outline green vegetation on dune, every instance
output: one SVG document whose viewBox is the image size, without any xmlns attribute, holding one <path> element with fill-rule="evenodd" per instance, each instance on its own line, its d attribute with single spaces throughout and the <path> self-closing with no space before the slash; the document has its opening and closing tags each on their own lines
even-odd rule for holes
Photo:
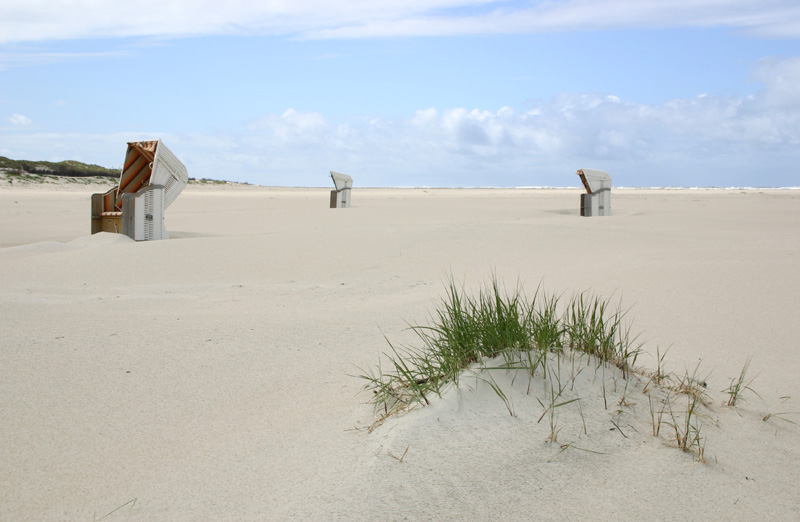
<svg viewBox="0 0 800 522">
<path fill-rule="evenodd" d="M 601 431 L 622 429 L 617 422 L 622 414 L 632 419 L 649 417 L 652 436 L 665 439 L 704 462 L 706 435 L 705 426 L 716 423 L 711 397 L 707 393 L 707 381 L 698 366 L 682 375 L 664 371 L 664 354 L 656 347 L 657 367 L 655 373 L 635 366 L 644 346 L 632 332 L 626 310 L 586 291 L 567 298 L 560 294 L 547 293 L 539 286 L 531 297 L 519 286 L 509 291 L 494 277 L 474 294 L 450 277 L 446 285 L 446 293 L 427 323 L 409 325 L 419 344 L 398 346 L 386 339 L 390 350 L 383 353 L 377 366 L 355 376 L 364 380 L 379 417 L 369 429 L 374 430 L 390 417 L 429 405 L 449 388 L 459 388 L 468 377 L 472 387 L 479 381 L 489 386 L 505 405 L 510 415 L 517 416 L 510 394 L 516 380 L 518 397 L 530 396 L 543 410 L 536 424 L 547 418 L 547 441 L 559 444 L 561 451 L 574 446 L 571 442 L 563 443 L 563 436 L 583 437 L 588 434 L 587 423 L 600 422 Z M 758 396 L 751 386 L 754 377 L 748 377 L 749 357 L 739 374 L 723 392 L 729 396 L 724 406 L 735 407 L 743 401 L 742 394 L 748 392 Z M 563 430 L 558 417 L 569 414 L 569 408 L 576 409 L 580 420 L 571 422 L 572 433 L 564 432 L 560 442 L 557 435 Z M 794 424 L 795 411 L 763 415 L 764 422 L 774 417 Z M 637 396 L 644 396 L 649 411 L 636 412 Z M 593 415 L 592 406 L 606 415 Z"/>
<path fill-rule="evenodd" d="M 115 179 L 119 177 L 119 170 L 106 168 L 96 165 L 70 160 L 58 162 L 19 160 L 14 160 L 0 155 L 0 169 L 8 170 L 11 174 L 27 175 L 52 175 L 66 177 L 106 177 Z"/>
<path fill-rule="evenodd" d="M 120 176 L 120 169 L 111 169 L 92 164 L 88 164 L 72 160 L 57 162 L 21 160 L 14 160 L 0 155 L 0 177 L 6 178 L 10 184 L 13 180 L 29 183 L 44 183 L 58 180 L 59 178 L 84 178 L 80 181 L 87 183 L 104 183 L 108 181 L 116 182 Z M 213 184 L 217 185 L 235 183 L 227 181 L 206 178 L 198 179 L 189 177 L 189 181 L 194 184 Z M 76 179 L 69 179 L 69 181 L 80 182 Z M 91 180 L 85 178 L 101 178 Z"/>
</svg>

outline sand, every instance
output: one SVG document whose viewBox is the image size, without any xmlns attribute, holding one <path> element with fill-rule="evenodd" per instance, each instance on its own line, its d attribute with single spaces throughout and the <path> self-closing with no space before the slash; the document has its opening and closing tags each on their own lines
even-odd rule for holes
<svg viewBox="0 0 800 522">
<path fill-rule="evenodd" d="M 798 298 L 800 291 L 800 190 L 614 190 L 611 218 L 579 218 L 579 189 L 354 189 L 352 209 L 328 209 L 328 188 L 188 187 L 165 213 L 171 240 L 137 243 L 116 234 L 89 235 L 89 196 L 98 186 L 0 187 L 0 520 L 464 520 L 679 519 L 702 520 L 796 520 L 800 518 L 800 426 L 767 414 L 800 411 Z M 588 290 L 623 302 L 645 344 L 638 365 L 654 371 L 656 350 L 668 349 L 667 369 L 680 375 L 700 365 L 711 404 L 702 419 L 705 462 L 677 449 L 670 436 L 653 437 L 641 375 L 625 391 L 623 380 L 591 368 L 574 385 L 582 409 L 563 407 L 556 444 L 535 393 L 527 394 L 523 380 L 496 376 L 512 401 L 514 417 L 485 383 L 473 378 L 423 407 L 367 430 L 377 418 L 358 373 L 376 366 L 388 343 L 415 343 L 407 323 L 424 323 L 436 307 L 451 273 L 471 291 L 494 275 L 533 293 L 537 286 L 565 295 Z M 752 392 L 736 410 L 723 406 L 725 389 L 751 355 Z M 600 399 L 598 382 L 609 382 L 608 409 Z M 800 413 L 783 416 L 800 424 Z"/>
</svg>

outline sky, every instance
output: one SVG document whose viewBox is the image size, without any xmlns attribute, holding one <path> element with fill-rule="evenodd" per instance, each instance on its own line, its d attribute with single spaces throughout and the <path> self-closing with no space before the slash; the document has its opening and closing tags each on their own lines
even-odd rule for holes
<svg viewBox="0 0 800 522">
<path fill-rule="evenodd" d="M 607 170 L 617 187 L 800 187 L 800 3 L 796 0 L 582 0 L 515 1 L 491 0 L 136 0 L 4 0 L 0 5 L 0 155 L 16 159 L 58 161 L 70 159 L 120 169 L 128 140 L 161 139 L 186 165 L 191 177 L 230 180 L 270 186 L 332 186 L 329 170 L 351 174 L 356 186 L 497 187 L 578 186 L 577 168 Z"/>
</svg>

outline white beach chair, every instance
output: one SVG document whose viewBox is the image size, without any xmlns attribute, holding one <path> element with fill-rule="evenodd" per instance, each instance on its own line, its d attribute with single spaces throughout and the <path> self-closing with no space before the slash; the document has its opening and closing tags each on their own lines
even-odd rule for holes
<svg viewBox="0 0 800 522">
<path fill-rule="evenodd" d="M 330 196 L 330 208 L 351 208 L 351 189 L 353 185 L 353 179 L 348 175 L 333 171 L 329 171 L 335 186 L 335 190 L 332 190 Z"/>
<path fill-rule="evenodd" d="M 580 211 L 580 216 L 611 216 L 611 193 L 612 181 L 609 174 L 600 170 L 584 169 L 580 169 L 576 172 L 579 175 L 587 193 L 581 194 Z"/>
<path fill-rule="evenodd" d="M 93 194 L 91 199 L 92 207 L 92 234 L 103 231 L 125 234 L 138 241 L 168 239 L 164 223 L 164 211 L 177 197 L 188 182 L 188 173 L 186 168 L 160 139 L 155 141 L 129 142 L 118 186 L 105 193 Z"/>
</svg>

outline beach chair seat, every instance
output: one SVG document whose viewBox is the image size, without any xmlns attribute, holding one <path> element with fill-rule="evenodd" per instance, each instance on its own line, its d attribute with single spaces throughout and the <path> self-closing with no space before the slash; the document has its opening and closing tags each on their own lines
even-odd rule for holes
<svg viewBox="0 0 800 522">
<path fill-rule="evenodd" d="M 330 198 L 330 208 L 351 208 L 351 203 L 350 196 L 353 183 L 352 178 L 348 175 L 333 171 L 329 171 L 335 185 L 335 189 L 331 191 Z"/>
<path fill-rule="evenodd" d="M 92 221 L 91 234 L 102 232 L 122 233 L 138 241 L 147 240 L 169 239 L 164 224 L 164 211 L 177 197 L 188 182 L 188 173 L 186 168 L 160 139 L 151 141 L 129 142 L 118 186 L 104 193 L 93 194 L 91 199 Z"/>
<path fill-rule="evenodd" d="M 581 195 L 580 208 L 580 215 L 585 217 L 596 216 L 611 216 L 611 193 L 612 181 L 609 174 L 601 170 L 585 169 L 579 169 L 577 172 L 587 192 Z"/>
</svg>

